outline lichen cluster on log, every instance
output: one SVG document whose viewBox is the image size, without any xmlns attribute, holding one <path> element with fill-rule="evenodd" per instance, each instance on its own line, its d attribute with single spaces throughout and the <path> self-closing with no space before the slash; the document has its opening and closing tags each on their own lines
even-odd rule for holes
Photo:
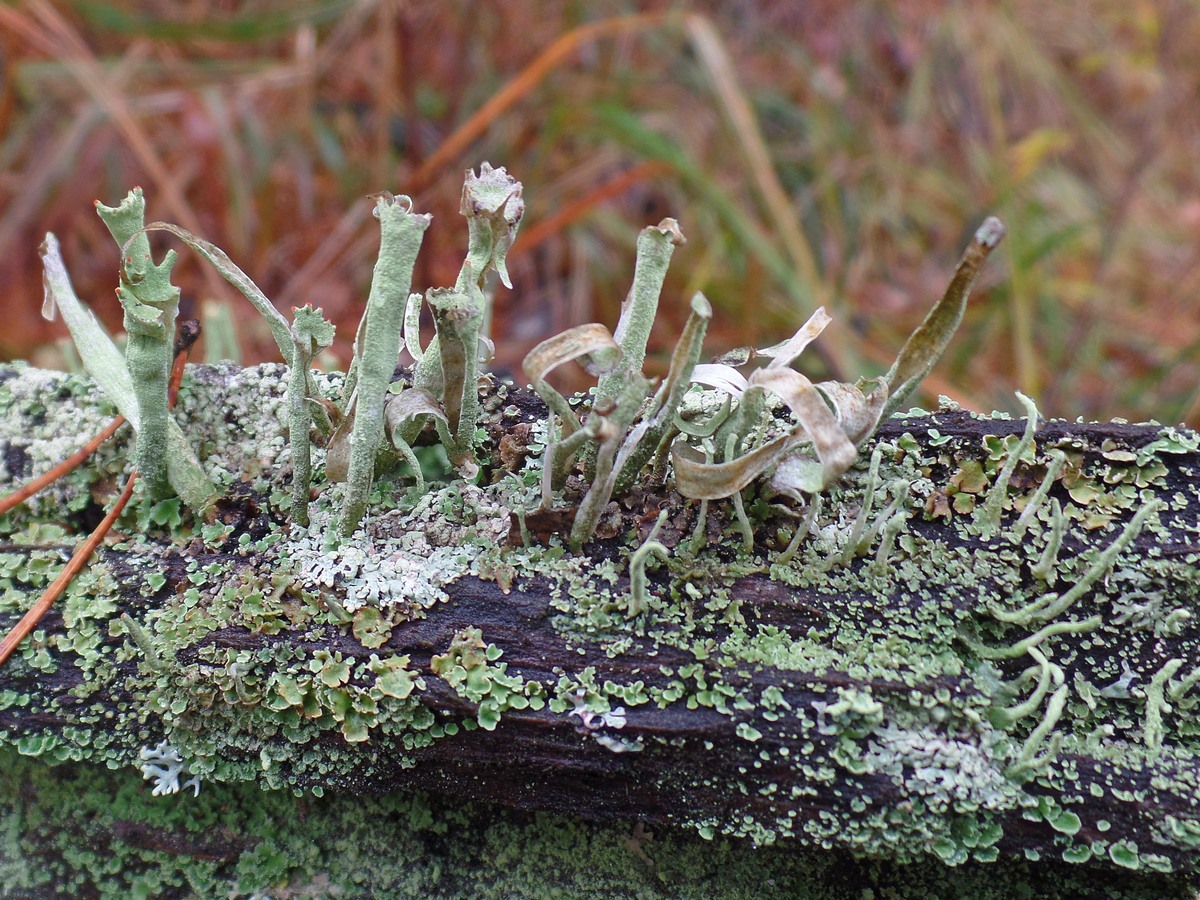
<svg viewBox="0 0 1200 900">
<path fill-rule="evenodd" d="M 423 494 L 402 477 L 379 479 L 363 532 L 336 546 L 327 540 L 340 488 L 315 481 L 308 529 L 288 526 L 290 460 L 286 434 L 286 368 L 268 365 L 249 369 L 191 367 L 175 414 L 224 500 L 213 521 L 195 522 L 176 499 L 142 504 L 0 675 L 0 742 L 45 764 L 103 765 L 137 775 L 142 750 L 167 741 L 205 790 L 285 789 L 313 804 L 412 788 L 524 810 L 679 827 L 703 838 L 862 854 L 897 861 L 1082 863 L 1079 872 L 1132 870 L 1182 885 L 1194 872 L 1200 835 L 1197 727 L 1200 437 L 1160 425 L 1036 423 L 945 409 L 889 419 L 849 473 L 804 508 L 749 488 L 741 517 L 732 503 L 686 501 L 663 484 L 645 483 L 607 507 L 594 539 L 578 555 L 563 549 L 563 524 L 536 512 L 546 409 L 533 393 L 493 383 L 482 392 L 486 434 L 478 484 L 433 480 Z M 119 443 L 0 523 L 0 626 L 18 619 L 97 517 L 127 467 L 128 445 Z M 98 432 L 112 411 L 86 379 L 15 366 L 0 371 L 0 477 L 15 485 Z M 666 556 L 638 552 L 657 522 Z M 155 804 L 194 804 L 191 789 Z"/>
</svg>

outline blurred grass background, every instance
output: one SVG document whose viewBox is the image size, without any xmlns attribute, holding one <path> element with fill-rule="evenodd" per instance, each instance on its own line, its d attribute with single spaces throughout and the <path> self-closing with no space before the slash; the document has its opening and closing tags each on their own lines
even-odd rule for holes
<svg viewBox="0 0 1200 900">
<path fill-rule="evenodd" d="M 416 274 L 416 287 L 453 283 L 465 245 L 465 225 L 456 212 L 463 171 L 488 159 L 524 182 L 528 213 L 509 262 L 515 290 L 498 292 L 493 330 L 500 371 L 513 372 L 536 341 L 585 320 L 613 324 L 631 277 L 637 229 L 675 215 L 690 241 L 675 256 L 654 341 L 662 367 L 693 291 L 702 288 L 717 308 L 708 350 L 775 343 L 824 303 L 835 318 L 807 372 L 849 378 L 880 373 L 945 286 L 964 243 L 989 212 L 1006 221 L 1010 236 L 986 269 L 959 335 L 926 386 L 979 410 L 1014 408 L 1015 388 L 1034 395 L 1048 416 L 1200 422 L 1200 9 L 1190 0 L 910 3 L 769 0 L 697 3 L 327 0 L 135 0 L 57 4 L 34 0 L 0 8 L 0 356 L 67 365 L 60 323 L 44 323 L 37 246 L 47 229 L 59 234 L 78 292 L 117 331 L 116 250 L 91 209 L 93 198 L 114 204 L 135 183 L 146 188 L 150 218 L 173 221 L 221 245 L 282 308 L 313 302 L 339 324 L 334 353 L 346 360 L 379 243 L 364 195 L 382 188 L 408 194 L 435 216 Z M 273 343 L 243 301 L 194 255 L 182 250 L 183 313 L 210 321 L 210 354 L 233 353 L 215 325 L 232 318 L 242 360 L 275 359 Z"/>
</svg>

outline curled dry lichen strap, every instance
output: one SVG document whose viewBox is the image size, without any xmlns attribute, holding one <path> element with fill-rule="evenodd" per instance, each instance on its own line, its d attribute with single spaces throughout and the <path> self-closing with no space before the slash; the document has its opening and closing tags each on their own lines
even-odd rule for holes
<svg viewBox="0 0 1200 900">
<path fill-rule="evenodd" d="M 44 286 L 46 293 L 42 314 L 51 317 L 54 310 L 61 312 L 85 368 L 127 421 L 137 430 L 140 426 L 139 408 L 130 373 L 120 352 L 100 323 L 76 295 L 62 259 L 58 240 L 49 232 L 39 249 L 44 268 Z M 195 512 L 201 513 L 213 503 L 218 495 L 215 487 L 205 474 L 177 423 L 168 416 L 168 447 L 167 470 L 171 485 L 182 500 Z"/>
<path fill-rule="evenodd" d="M 715 443 L 718 448 L 733 447 L 735 452 L 744 439 L 755 431 L 766 413 L 766 390 L 759 382 L 748 383 L 738 397 L 738 408 L 720 427 L 716 434 Z M 767 369 L 785 369 L 790 366 L 809 344 L 822 333 L 831 320 L 822 306 L 814 312 L 789 340 L 754 354 L 772 358 L 767 365 Z M 737 370 L 729 368 L 726 381 L 732 381 Z M 721 462 L 726 463 L 732 462 L 732 456 L 726 455 Z M 736 435 L 737 441 L 730 442 L 730 435 Z"/>
<path fill-rule="evenodd" d="M 701 452 L 686 444 L 676 443 L 672 448 L 672 465 L 676 490 L 685 497 L 692 499 L 724 499 L 743 489 L 790 450 L 808 439 L 801 429 L 795 429 L 731 461 L 721 463 L 707 462 Z"/>
<path fill-rule="evenodd" d="M 566 400 L 546 379 L 550 372 L 568 362 L 578 360 L 588 373 L 597 376 L 611 371 L 621 361 L 621 351 L 606 327 L 595 322 L 571 328 L 538 344 L 528 352 L 523 362 L 523 370 L 533 389 L 553 413 L 561 419 L 564 439 L 580 428 L 579 419 Z"/>
<path fill-rule="evenodd" d="M 811 342 L 817 338 L 832 321 L 824 307 L 819 307 L 791 338 L 773 347 L 758 351 L 756 355 L 772 358 L 766 368 L 787 368 L 799 357 Z"/>
<path fill-rule="evenodd" d="M 972 243 L 967 247 L 945 292 L 920 326 L 907 340 L 890 370 L 885 377 L 890 388 L 890 396 L 883 413 L 883 419 L 895 413 L 921 382 L 941 356 L 962 319 L 970 289 L 983 263 L 1004 237 L 1006 230 L 1002 222 L 994 217 L 988 217 L 975 233 Z"/>
<path fill-rule="evenodd" d="M 404 337 L 405 347 L 416 364 L 421 363 L 425 351 L 420 347 L 420 313 L 423 296 L 419 291 L 410 294 L 406 304 L 404 322 Z"/>
<path fill-rule="evenodd" d="M 374 271 L 365 315 L 367 319 L 363 332 L 346 493 L 339 526 L 340 533 L 344 538 L 353 534 L 366 511 L 378 450 L 383 438 L 385 400 L 397 360 L 406 303 L 411 289 L 412 271 L 431 216 L 413 214 L 409 198 L 386 195 L 377 198 L 375 210 L 381 224 L 381 247 Z"/>
<path fill-rule="evenodd" d="M 406 436 L 406 429 L 423 420 L 424 416 L 431 416 L 445 425 L 446 415 L 434 397 L 425 390 L 410 387 L 401 390 L 398 394 L 389 394 L 385 402 L 385 418 L 386 430 L 396 450 L 411 467 L 418 493 L 425 493 L 425 479 L 419 461 L 416 457 Z"/>
<path fill-rule="evenodd" d="M 135 430 L 139 427 L 137 400 L 124 358 L 104 327 L 76 295 L 61 255 L 60 245 L 54 233 L 47 233 L 38 251 L 43 265 L 43 283 L 45 295 L 42 313 L 47 320 L 53 320 L 56 313 L 60 313 L 72 337 L 76 350 L 85 369 Z"/>
<path fill-rule="evenodd" d="M 238 290 L 264 318 L 285 362 L 290 365 L 293 348 L 292 332 L 285 318 L 249 276 L 234 263 L 226 253 L 213 244 L 176 225 L 164 222 L 153 222 L 141 229 L 145 232 L 160 230 L 166 231 L 175 236 L 213 265 L 221 276 Z"/>
<path fill-rule="evenodd" d="M 863 379 L 855 385 L 839 382 L 822 382 L 815 384 L 815 388 L 835 410 L 839 425 L 853 444 L 857 445 L 874 433 L 878 425 L 888 398 L 888 386 L 885 378 Z M 869 394 L 864 394 L 863 388 L 872 383 L 876 386 Z"/>
<path fill-rule="evenodd" d="M 802 443 L 812 442 L 817 452 L 817 460 L 798 460 L 792 464 L 789 481 L 801 490 L 815 492 L 852 465 L 858 454 L 837 422 L 834 413 L 806 377 L 792 369 L 766 368 L 755 372 L 750 379 L 751 386 L 779 394 L 795 412 L 799 423 L 787 433 L 737 458 L 720 463 L 705 463 L 694 448 L 678 444 L 671 450 L 676 488 L 683 496 L 694 499 L 721 499 L 739 492 L 765 471 Z"/>
<path fill-rule="evenodd" d="M 148 240 L 143 230 L 145 202 L 140 188 L 134 188 L 116 208 L 96 202 L 96 211 L 121 249 L 120 282 L 117 293 L 124 312 L 124 325 L 127 335 L 125 358 L 139 408 L 139 425 L 135 447 L 135 463 L 141 475 L 142 488 L 153 499 L 160 499 L 168 491 L 168 409 L 167 398 L 174 332 L 180 292 L 169 278 L 177 257 L 174 251 L 168 251 L 160 264 L 153 261 Z"/>
</svg>

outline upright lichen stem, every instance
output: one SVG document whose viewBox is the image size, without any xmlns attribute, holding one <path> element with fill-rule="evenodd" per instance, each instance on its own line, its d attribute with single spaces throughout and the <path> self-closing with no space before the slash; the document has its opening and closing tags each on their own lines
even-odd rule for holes
<svg viewBox="0 0 1200 900">
<path fill-rule="evenodd" d="M 372 281 L 359 348 L 358 382 L 346 493 L 339 529 L 343 538 L 352 535 L 365 513 L 373 480 L 377 454 L 384 435 L 384 413 L 385 399 L 397 361 L 406 304 L 411 287 L 413 269 L 430 216 L 413 214 L 410 198 L 387 194 L 377 198 L 375 212 L 381 223 L 381 246 Z"/>
<path fill-rule="evenodd" d="M 478 396 L 479 339 L 482 332 L 486 304 L 481 290 L 469 279 L 460 289 L 435 289 L 428 292 L 427 299 L 434 313 L 443 381 L 443 406 L 447 420 L 443 439 L 450 461 L 467 476 L 474 467 L 474 434 L 480 412 Z"/>
<path fill-rule="evenodd" d="M 308 508 L 311 479 L 311 453 L 310 432 L 312 421 L 309 392 L 311 360 L 317 351 L 330 345 L 334 336 L 334 326 L 326 320 L 321 312 L 308 306 L 295 310 L 292 328 L 293 346 L 288 387 L 289 421 L 289 441 L 292 455 L 293 473 L 291 497 L 291 513 L 293 522 L 304 527 L 309 524 Z"/>
<path fill-rule="evenodd" d="M 607 401 L 615 402 L 621 394 L 630 375 L 642 373 L 648 339 L 656 316 L 661 291 L 674 248 L 685 241 L 676 219 L 666 218 L 656 226 L 643 229 L 637 241 L 637 254 L 633 284 L 623 305 L 620 318 L 613 336 L 622 351 L 622 364 L 612 372 L 601 377 L 596 388 L 596 403 Z"/>
<path fill-rule="evenodd" d="M 502 168 L 494 169 L 485 161 L 478 176 L 467 171 L 459 210 L 469 223 L 468 251 L 453 289 L 432 289 L 424 296 L 433 313 L 436 335 L 425 350 L 421 350 L 416 336 L 420 311 L 406 310 L 405 342 L 417 361 L 412 384 L 441 400 L 447 422 L 438 422 L 439 433 L 451 459 L 466 479 L 478 471 L 474 457 L 475 432 L 480 412 L 478 397 L 478 364 L 481 345 L 489 343 L 486 335 L 491 308 L 484 290 L 488 272 L 495 270 L 504 286 L 512 288 L 506 265 L 507 253 L 516 236 L 524 212 L 523 187 Z M 412 423 L 400 436 L 408 442 L 415 437 L 421 423 Z"/>
<path fill-rule="evenodd" d="M 96 211 L 122 250 L 118 295 L 124 311 L 124 325 L 127 333 L 126 362 L 137 398 L 139 413 L 139 427 L 135 448 L 135 463 L 141 475 L 143 489 L 150 498 L 159 498 L 168 491 L 168 428 L 169 414 L 167 396 L 176 318 L 180 291 L 169 280 L 176 258 L 174 251 L 168 251 L 160 264 L 154 263 L 144 225 L 145 203 L 141 188 L 134 188 L 115 209 L 96 202 Z"/>
</svg>

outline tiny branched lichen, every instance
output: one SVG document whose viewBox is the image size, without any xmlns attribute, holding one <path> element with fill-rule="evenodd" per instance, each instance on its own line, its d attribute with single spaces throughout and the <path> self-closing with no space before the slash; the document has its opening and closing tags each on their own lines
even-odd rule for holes
<svg viewBox="0 0 1200 900">
<path fill-rule="evenodd" d="M 162 796 L 178 793 L 184 788 L 193 788 L 194 796 L 199 796 L 201 784 L 199 776 L 194 776 L 184 781 L 179 780 L 186 774 L 183 758 L 178 749 L 164 739 L 154 747 L 145 747 L 139 752 L 140 766 L 144 779 L 154 781 L 153 796 Z"/>
</svg>

